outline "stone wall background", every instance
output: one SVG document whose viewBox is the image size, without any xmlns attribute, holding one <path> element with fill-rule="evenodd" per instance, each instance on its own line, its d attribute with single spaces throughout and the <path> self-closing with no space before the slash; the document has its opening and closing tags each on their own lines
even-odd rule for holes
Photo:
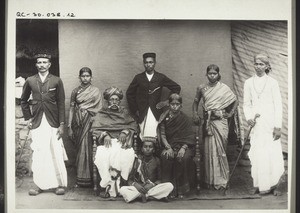
<svg viewBox="0 0 300 213">
<path fill-rule="evenodd" d="M 15 143 L 16 151 L 15 155 L 16 171 L 16 176 L 28 176 L 32 175 L 31 168 L 31 161 L 32 151 L 30 147 L 32 141 L 31 138 L 31 134 L 28 130 L 27 125 L 27 121 L 25 121 L 22 112 L 21 107 L 20 105 L 16 105 L 15 110 Z M 23 146 L 24 146 L 22 154 L 21 151 Z M 19 164 L 17 165 L 19 158 L 20 158 Z M 27 142 L 26 143 L 26 139 L 27 137 Z M 27 136 L 28 134 L 28 139 Z M 20 157 L 21 154 L 21 159 Z"/>
</svg>

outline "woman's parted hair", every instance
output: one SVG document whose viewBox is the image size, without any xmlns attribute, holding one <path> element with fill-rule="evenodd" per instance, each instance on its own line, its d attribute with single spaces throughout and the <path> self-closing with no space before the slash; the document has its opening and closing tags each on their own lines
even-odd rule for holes
<svg viewBox="0 0 300 213">
<path fill-rule="evenodd" d="M 170 104 L 173 100 L 178 100 L 182 105 L 182 98 L 179 94 L 175 93 L 174 93 L 170 95 L 168 100 Z"/>
<path fill-rule="evenodd" d="M 84 72 L 88 72 L 92 77 L 92 73 L 91 69 L 87 67 L 82 67 L 84 68 L 81 68 L 79 72 L 79 76 L 81 76 Z"/>
<path fill-rule="evenodd" d="M 219 72 L 220 72 L 220 70 L 218 66 L 214 64 L 211 64 L 207 67 L 206 72 L 207 73 L 211 70 L 213 70 L 217 72 L 219 77 L 218 78 L 218 82 L 221 78 L 221 76 Z"/>
</svg>

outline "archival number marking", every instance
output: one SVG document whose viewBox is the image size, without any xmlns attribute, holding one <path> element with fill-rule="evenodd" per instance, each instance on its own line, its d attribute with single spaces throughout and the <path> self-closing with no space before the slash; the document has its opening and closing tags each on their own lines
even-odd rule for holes
<svg viewBox="0 0 300 213">
<path fill-rule="evenodd" d="M 33 12 L 31 13 L 21 12 L 17 12 L 16 15 L 18 17 L 42 17 L 47 18 L 64 17 L 75 17 L 75 14 L 70 12 L 71 13 L 64 13 L 58 12 L 52 13 L 54 12 L 44 13 Z"/>
</svg>

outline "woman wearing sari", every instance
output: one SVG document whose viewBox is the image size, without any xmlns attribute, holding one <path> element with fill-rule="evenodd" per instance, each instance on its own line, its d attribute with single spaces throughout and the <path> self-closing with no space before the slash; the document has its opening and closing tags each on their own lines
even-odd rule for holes
<svg viewBox="0 0 300 213">
<path fill-rule="evenodd" d="M 186 193 L 190 191 L 191 187 L 191 183 L 193 182 L 195 175 L 195 168 L 193 160 L 195 143 L 195 137 L 191 123 L 187 116 L 182 112 L 180 110 L 182 106 L 182 99 L 180 95 L 173 93 L 169 98 L 169 109 L 161 115 L 158 124 L 157 133 L 160 144 L 164 148 L 161 154 L 161 160 L 162 182 L 171 182 L 174 186 L 173 192 L 171 196 L 178 196 L 178 198 L 183 198 Z"/>
<path fill-rule="evenodd" d="M 225 187 L 229 178 L 229 168 L 226 154 L 226 150 L 228 137 L 228 118 L 232 117 L 237 107 L 238 102 L 235 95 L 227 85 L 219 81 L 221 77 L 219 73 L 219 66 L 212 64 L 207 67 L 207 73 L 206 75 L 209 81 L 206 85 L 200 85 L 197 89 L 196 95 L 193 104 L 193 119 L 195 124 L 199 124 L 200 119 L 198 113 L 198 106 L 201 99 L 203 99 L 204 117 L 203 133 L 204 141 L 204 152 L 205 174 L 204 181 L 208 188 L 212 187 L 216 189 L 221 189 Z"/>
<path fill-rule="evenodd" d="M 79 72 L 79 77 L 81 85 L 76 88 L 72 91 L 70 103 L 70 107 L 68 127 L 68 133 L 71 138 L 74 142 L 76 147 L 77 153 L 76 163 L 77 169 L 76 167 L 77 172 L 76 187 L 81 186 L 92 186 L 92 147 L 92 142 L 89 131 L 91 124 L 91 118 L 101 109 L 102 105 L 102 95 L 97 87 L 96 87 L 91 84 L 92 76 L 92 71 L 87 67 L 83 67 Z"/>
</svg>

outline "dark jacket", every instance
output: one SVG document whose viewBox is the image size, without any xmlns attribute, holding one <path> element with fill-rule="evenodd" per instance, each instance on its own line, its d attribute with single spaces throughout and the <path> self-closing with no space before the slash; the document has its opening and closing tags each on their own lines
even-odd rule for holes
<svg viewBox="0 0 300 213">
<path fill-rule="evenodd" d="M 38 74 L 27 78 L 23 88 L 21 99 L 21 105 L 25 121 L 32 118 L 32 128 L 34 129 L 39 127 L 40 125 L 43 113 L 44 113 L 50 126 L 55 128 L 59 127 L 60 123 L 65 121 L 65 96 L 63 84 L 60 78 L 49 73 L 43 84 Z M 28 100 L 32 92 L 32 112 L 31 112 Z"/>
<path fill-rule="evenodd" d="M 142 122 L 147 113 L 148 107 L 150 107 L 157 121 L 163 111 L 156 109 L 156 105 L 160 100 L 163 86 L 171 90 L 171 93 L 180 93 L 181 87 L 175 82 L 163 74 L 155 71 L 150 83 L 147 77 L 145 72 L 136 75 L 129 86 L 126 93 L 128 104 L 129 109 L 133 115 L 139 114 L 138 117 L 138 123 Z"/>
</svg>

